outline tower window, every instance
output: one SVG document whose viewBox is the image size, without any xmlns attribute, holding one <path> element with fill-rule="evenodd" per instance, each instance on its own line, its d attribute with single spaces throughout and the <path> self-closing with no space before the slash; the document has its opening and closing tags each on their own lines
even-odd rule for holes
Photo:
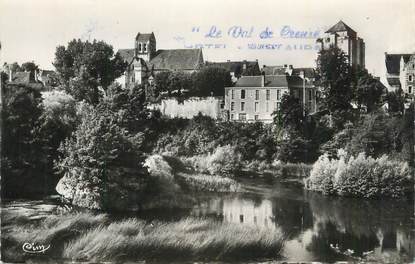
<svg viewBox="0 0 415 264">
<path fill-rule="evenodd" d="M 138 51 L 141 52 L 142 48 L 141 43 L 139 43 L 138 46 Z"/>
<path fill-rule="evenodd" d="M 147 44 L 143 44 L 143 52 L 146 52 L 147 50 Z"/>
</svg>

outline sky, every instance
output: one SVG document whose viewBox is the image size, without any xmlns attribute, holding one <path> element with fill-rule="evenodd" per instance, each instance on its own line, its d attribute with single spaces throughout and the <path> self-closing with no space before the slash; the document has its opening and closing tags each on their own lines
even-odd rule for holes
<svg viewBox="0 0 415 264">
<path fill-rule="evenodd" d="M 364 39 L 366 47 L 366 68 L 375 75 L 380 76 L 385 75 L 384 53 L 408 53 L 415 52 L 415 0 L 283 0 L 276 0 L 154 0 L 149 1 L 133 0 L 0 0 L 0 40 L 2 45 L 1 62 L 20 62 L 33 61 L 45 69 L 53 69 L 54 53 L 58 45 L 66 45 L 71 39 L 78 38 L 85 40 L 102 40 L 112 45 L 115 51 L 121 48 L 133 48 L 135 35 L 139 32 L 145 33 L 154 32 L 157 42 L 157 49 L 173 49 L 197 47 L 203 46 L 203 55 L 205 60 L 212 61 L 240 60 L 258 60 L 260 65 L 292 65 L 296 67 L 314 67 L 317 56 L 316 38 L 323 36 L 325 31 L 340 20 L 344 22 L 357 32 L 358 36 Z M 294 36 L 297 31 L 308 34 Z M 294 32 L 292 38 L 288 32 Z"/>
</svg>

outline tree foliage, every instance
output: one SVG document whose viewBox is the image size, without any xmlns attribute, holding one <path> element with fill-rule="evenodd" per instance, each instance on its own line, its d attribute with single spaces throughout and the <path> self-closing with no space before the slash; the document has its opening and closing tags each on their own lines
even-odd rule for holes
<svg viewBox="0 0 415 264">
<path fill-rule="evenodd" d="M 321 87 L 322 91 L 321 109 L 329 111 L 335 117 L 334 121 L 340 121 L 335 125 L 341 128 L 345 122 L 349 119 L 347 113 L 351 113 L 351 101 L 353 97 L 353 93 L 351 85 L 353 80 L 352 70 L 347 61 L 347 57 L 343 51 L 335 46 L 330 48 L 319 51 L 317 62 L 317 85 Z"/>
<path fill-rule="evenodd" d="M 229 71 L 222 68 L 216 67 L 205 67 L 198 72 L 194 73 L 193 80 L 193 89 L 192 93 L 197 96 L 224 96 L 224 87 L 228 87 L 232 85 L 231 77 Z"/>
<path fill-rule="evenodd" d="M 382 102 L 382 96 L 385 92 L 385 88 L 383 84 L 379 80 L 375 78 L 365 70 L 361 70 L 357 73 L 356 80 L 356 85 L 354 99 L 359 109 L 366 107 L 366 112 L 370 112 L 374 111 L 379 108 Z"/>
<path fill-rule="evenodd" d="M 3 91 L 2 114 L 2 164 L 1 168 L 2 182 L 2 194 L 7 196 L 30 195 L 41 192 L 45 184 L 45 180 L 41 174 L 43 169 L 42 165 L 42 157 L 40 154 L 40 142 L 35 133 L 36 128 L 39 126 L 39 119 L 42 110 L 40 104 L 42 99 L 39 91 L 23 86 L 12 86 L 8 85 Z"/>
<path fill-rule="evenodd" d="M 77 100 L 83 100 L 96 105 L 99 101 L 99 87 L 106 91 L 109 85 L 117 78 L 122 75 L 125 70 L 126 65 L 119 54 L 114 54 L 113 47 L 102 41 L 98 41 L 94 40 L 93 42 L 78 40 L 74 39 L 67 44 L 67 47 L 63 46 L 56 47 L 54 65 L 66 90 Z"/>
<path fill-rule="evenodd" d="M 119 125 L 117 116 L 106 107 L 93 108 L 85 104 L 86 109 L 83 113 L 80 124 L 72 137 L 64 141 L 60 149 L 63 155 L 57 164 L 60 174 L 64 176 L 61 183 L 67 191 L 64 195 L 76 205 L 89 208 L 106 210 L 113 209 L 125 209 L 132 202 L 130 197 L 142 189 L 142 182 L 146 175 L 146 171 L 141 168 L 144 158 L 143 154 L 139 149 L 143 139 L 141 133 L 133 135 Z M 135 199 L 132 203 L 138 203 Z"/>
</svg>

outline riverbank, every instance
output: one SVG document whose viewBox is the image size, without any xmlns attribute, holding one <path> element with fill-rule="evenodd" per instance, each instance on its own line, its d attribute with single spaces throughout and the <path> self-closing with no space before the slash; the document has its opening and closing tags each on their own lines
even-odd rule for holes
<svg viewBox="0 0 415 264">
<path fill-rule="evenodd" d="M 79 261 L 131 261 L 164 259 L 185 260 L 199 260 L 210 261 L 215 260 L 273 258 L 279 257 L 283 244 L 283 236 L 281 232 L 274 229 L 273 231 L 253 225 L 233 225 L 229 223 L 222 223 L 211 219 L 187 217 L 175 222 L 154 221 L 150 223 L 134 218 L 115 221 L 108 215 L 104 214 L 82 213 L 69 213 L 62 215 L 50 215 L 41 220 L 34 220 L 21 215 L 7 214 L 3 216 L 2 227 L 3 260 L 14 262 L 32 260 L 37 261 L 56 258 Z M 22 245 L 29 241 L 38 245 L 50 246 L 46 254 L 37 255 L 21 251 Z"/>
</svg>

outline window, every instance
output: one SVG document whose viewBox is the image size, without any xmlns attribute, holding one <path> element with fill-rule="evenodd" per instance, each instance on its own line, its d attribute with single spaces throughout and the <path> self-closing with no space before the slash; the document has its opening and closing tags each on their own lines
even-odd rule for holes
<svg viewBox="0 0 415 264">
<path fill-rule="evenodd" d="M 409 75 L 409 79 L 408 77 L 409 82 L 412 82 L 412 78 L 413 80 L 412 75 Z"/>
<path fill-rule="evenodd" d="M 234 99 L 235 92 L 232 88 L 231 93 L 231 99 Z"/>
<path fill-rule="evenodd" d="M 147 50 L 147 44 L 143 44 L 143 52 L 146 52 Z"/>
<path fill-rule="evenodd" d="M 141 43 L 139 43 L 138 46 L 138 50 L 140 53 L 142 48 L 141 47 Z"/>
<path fill-rule="evenodd" d="M 233 120 L 234 118 L 234 114 L 231 114 L 231 115 L 230 119 Z"/>
<path fill-rule="evenodd" d="M 270 100 L 270 90 L 266 90 L 266 100 Z"/>
<path fill-rule="evenodd" d="M 308 98 L 311 102 L 312 98 L 312 90 L 309 90 L 309 94 Z"/>
<path fill-rule="evenodd" d="M 412 86 L 408 86 L 408 93 L 411 94 L 412 94 Z"/>
<path fill-rule="evenodd" d="M 241 111 L 245 111 L 245 102 L 241 102 L 241 106 L 240 109 Z"/>
<path fill-rule="evenodd" d="M 244 221 L 244 216 L 242 215 L 240 215 L 240 223 L 243 223 Z"/>
<path fill-rule="evenodd" d="M 235 103 L 233 102 L 231 102 L 231 106 L 230 110 L 233 111 L 234 111 L 234 109 Z"/>
<path fill-rule="evenodd" d="M 277 93 L 277 100 L 280 100 L 280 95 L 281 97 L 280 91 L 278 88 Z"/>
<path fill-rule="evenodd" d="M 240 113 L 239 116 L 239 120 L 244 121 L 246 120 L 246 114 L 244 113 Z"/>
<path fill-rule="evenodd" d="M 279 111 L 280 109 L 281 104 L 282 103 L 278 102 L 276 104 L 276 110 Z"/>
<path fill-rule="evenodd" d="M 259 100 L 259 90 L 255 90 L 255 100 Z"/>
<path fill-rule="evenodd" d="M 255 102 L 254 106 L 255 112 L 258 112 L 259 110 L 259 102 Z"/>
<path fill-rule="evenodd" d="M 258 121 L 257 120 L 259 119 L 259 115 L 254 115 L 254 120 Z"/>
<path fill-rule="evenodd" d="M 330 42 L 330 38 L 327 38 L 326 41 L 329 42 Z"/>
<path fill-rule="evenodd" d="M 266 112 L 270 111 L 269 110 L 269 104 L 270 103 L 266 102 Z"/>
<path fill-rule="evenodd" d="M 245 90 L 241 90 L 241 99 L 245 99 Z"/>
</svg>

